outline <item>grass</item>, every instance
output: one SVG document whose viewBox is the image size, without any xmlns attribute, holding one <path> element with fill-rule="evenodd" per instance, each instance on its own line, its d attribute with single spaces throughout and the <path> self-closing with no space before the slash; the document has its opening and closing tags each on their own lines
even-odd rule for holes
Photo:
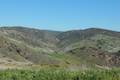
<svg viewBox="0 0 120 80">
<path fill-rule="evenodd" d="M 68 65 L 72 65 L 70 64 L 74 65 L 72 64 L 76 65 L 80 65 L 80 62 L 78 58 L 77 57 L 70 54 L 66 54 L 61 52 L 62 53 L 52 53 L 48 55 L 54 59 L 59 60 L 62 64 L 63 68 L 64 67 Z"/>
<path fill-rule="evenodd" d="M 0 80 L 120 80 L 120 70 L 116 69 L 117 70 L 113 69 L 115 70 L 94 70 L 78 71 L 68 71 L 61 69 L 63 70 L 59 69 L 60 70 L 56 69 L 50 69 L 44 70 L 46 69 L 42 69 L 40 70 L 4 70 L 0 71 Z"/>
</svg>

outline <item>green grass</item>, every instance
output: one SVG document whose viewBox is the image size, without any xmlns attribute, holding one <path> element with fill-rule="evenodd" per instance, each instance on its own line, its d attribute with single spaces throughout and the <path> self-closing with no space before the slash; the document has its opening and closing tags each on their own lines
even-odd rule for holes
<svg viewBox="0 0 120 80">
<path fill-rule="evenodd" d="M 43 69 L 41 70 L 4 70 L 0 71 L 0 80 L 120 80 L 120 70 L 93 70 L 79 71 L 75 72 L 77 71 L 69 71 L 58 69 L 60 70 L 54 69 L 46 69 L 48 70 Z"/>
</svg>

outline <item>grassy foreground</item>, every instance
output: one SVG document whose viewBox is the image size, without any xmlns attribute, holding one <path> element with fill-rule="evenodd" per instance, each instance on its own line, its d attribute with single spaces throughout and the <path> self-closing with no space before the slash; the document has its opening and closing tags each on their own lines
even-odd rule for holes
<svg viewBox="0 0 120 80">
<path fill-rule="evenodd" d="M 69 71 L 61 70 L 51 69 L 47 70 L 44 69 L 40 70 L 4 70 L 0 71 L 0 80 L 120 80 L 120 70 L 94 70 L 78 71 Z"/>
</svg>

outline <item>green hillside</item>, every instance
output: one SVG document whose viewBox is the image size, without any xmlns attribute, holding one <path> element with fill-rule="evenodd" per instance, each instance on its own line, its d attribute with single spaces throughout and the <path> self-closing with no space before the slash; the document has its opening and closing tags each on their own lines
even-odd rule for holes
<svg viewBox="0 0 120 80">
<path fill-rule="evenodd" d="M 91 66 L 98 67 L 119 67 L 120 65 L 120 32 L 117 32 L 108 30 L 93 28 L 82 30 L 75 30 L 63 32 L 56 31 L 44 30 L 35 29 L 16 26 L 17 27 L 1 27 L 0 30 L 0 65 L 8 65 L 8 66 L 12 64 L 13 66 L 18 64 L 30 66 L 34 65 L 45 66 L 65 67 L 70 68 L 75 68 L 73 67 L 79 68 L 84 66 L 89 67 L 93 67 Z"/>
</svg>

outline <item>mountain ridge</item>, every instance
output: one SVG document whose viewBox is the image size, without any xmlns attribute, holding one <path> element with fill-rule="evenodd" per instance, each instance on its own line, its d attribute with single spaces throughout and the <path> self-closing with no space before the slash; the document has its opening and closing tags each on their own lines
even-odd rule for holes
<svg viewBox="0 0 120 80">
<path fill-rule="evenodd" d="M 0 27 L 0 57 L 10 64 L 15 61 L 20 62 L 24 62 L 32 64 L 44 65 L 65 66 L 79 65 L 79 66 L 84 64 L 85 65 L 96 65 L 112 67 L 116 67 L 120 66 L 120 57 L 119 53 L 120 49 L 120 32 L 113 31 L 104 29 L 94 28 L 90 28 L 82 30 L 59 31 L 44 30 L 29 28 L 17 26 L 15 27 Z M 81 59 L 85 58 L 84 59 L 84 60 Z M 94 61 L 95 59 L 96 61 L 96 62 Z M 3 62 L 4 64 L 6 63 L 4 62 Z M 8 58 L 7 60 L 5 59 Z"/>
</svg>

